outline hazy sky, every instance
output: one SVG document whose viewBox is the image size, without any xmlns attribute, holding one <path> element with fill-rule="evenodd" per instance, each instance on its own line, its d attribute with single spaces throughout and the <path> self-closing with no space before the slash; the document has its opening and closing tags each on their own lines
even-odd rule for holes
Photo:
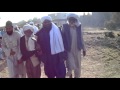
<svg viewBox="0 0 120 90">
<path fill-rule="evenodd" d="M 16 23 L 22 20 L 28 21 L 26 20 L 33 19 L 35 17 L 40 18 L 45 15 L 47 15 L 53 13 L 66 13 L 66 12 L 0 12 L 0 26 L 4 26 L 7 20 L 10 20 L 14 23 Z M 73 12 L 80 15 L 81 15 L 84 13 L 82 12 Z M 67 14 L 68 13 L 70 12 L 67 12 Z M 86 11 L 86 13 L 87 13 L 87 12 Z"/>
</svg>

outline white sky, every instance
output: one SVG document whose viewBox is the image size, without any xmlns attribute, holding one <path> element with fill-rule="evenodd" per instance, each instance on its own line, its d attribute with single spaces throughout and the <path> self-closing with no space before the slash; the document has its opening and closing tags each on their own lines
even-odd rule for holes
<svg viewBox="0 0 120 90">
<path fill-rule="evenodd" d="M 35 17 L 40 18 L 45 15 L 47 15 L 53 13 L 70 13 L 68 12 L 0 12 L 0 26 L 4 26 L 6 22 L 6 21 L 10 20 L 14 23 L 16 23 L 22 20 L 28 21 L 26 20 L 33 19 Z M 82 15 L 84 13 L 82 12 L 72 12 L 77 14 L 79 15 Z M 86 11 L 86 13 L 87 13 L 87 12 Z"/>
</svg>

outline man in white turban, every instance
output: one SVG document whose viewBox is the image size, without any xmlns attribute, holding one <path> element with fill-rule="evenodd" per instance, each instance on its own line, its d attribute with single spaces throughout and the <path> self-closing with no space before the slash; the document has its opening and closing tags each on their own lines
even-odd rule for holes
<svg viewBox="0 0 120 90">
<path fill-rule="evenodd" d="M 26 64 L 26 70 L 28 78 L 40 78 L 41 75 L 40 62 L 38 59 L 38 50 L 36 49 L 36 45 L 37 41 L 36 43 L 36 38 L 34 34 L 34 28 L 30 25 L 25 25 L 24 24 L 23 29 L 25 35 L 21 37 L 20 42 L 20 48 L 22 56 L 21 57 L 21 61 L 20 59 L 21 63 L 23 60 Z"/>
<path fill-rule="evenodd" d="M 38 41 L 37 39 L 39 45 L 40 45 L 42 52 L 42 57 L 41 61 L 42 60 L 44 64 L 45 75 L 46 74 L 48 78 L 65 78 L 66 72 L 66 70 L 64 62 L 64 47 L 61 33 L 58 27 L 52 22 L 52 18 L 49 16 L 45 16 L 41 18 L 42 25 L 43 25 L 39 32 L 36 34 L 38 39 Z"/>
<path fill-rule="evenodd" d="M 81 73 L 81 49 L 83 52 L 83 56 L 87 55 L 86 54 L 85 46 L 84 43 L 83 36 L 81 28 L 81 22 L 80 24 L 78 15 L 74 14 L 75 13 L 71 13 L 67 15 L 67 17 L 68 23 L 63 25 L 62 31 L 64 44 L 65 50 L 67 53 L 68 57 L 66 61 L 67 69 L 68 73 L 67 71 L 67 77 L 68 75 L 71 79 L 72 77 L 72 71 L 74 71 L 74 74 L 75 78 L 79 78 Z"/>
</svg>

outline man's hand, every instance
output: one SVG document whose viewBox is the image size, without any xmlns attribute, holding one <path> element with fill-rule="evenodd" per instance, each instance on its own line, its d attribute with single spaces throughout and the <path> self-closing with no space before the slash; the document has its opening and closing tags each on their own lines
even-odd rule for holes
<svg viewBox="0 0 120 90">
<path fill-rule="evenodd" d="M 15 52 L 12 50 L 11 49 L 10 55 L 15 55 Z"/>
<path fill-rule="evenodd" d="M 86 51 L 83 51 L 83 56 L 86 56 Z"/>
<path fill-rule="evenodd" d="M 18 64 L 20 64 L 24 61 L 21 59 L 19 61 L 18 59 Z"/>
<path fill-rule="evenodd" d="M 38 56 L 39 55 L 42 55 L 42 51 L 37 51 Z"/>
</svg>

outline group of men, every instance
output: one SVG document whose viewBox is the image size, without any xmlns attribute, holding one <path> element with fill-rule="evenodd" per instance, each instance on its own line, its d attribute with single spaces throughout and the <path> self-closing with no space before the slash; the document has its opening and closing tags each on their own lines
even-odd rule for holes
<svg viewBox="0 0 120 90">
<path fill-rule="evenodd" d="M 19 33 L 14 31 L 13 25 L 11 21 L 7 21 L 6 24 L 6 32 L 3 36 L 2 41 L 2 48 L 5 53 L 5 57 L 6 57 L 9 74 L 10 78 L 20 78 L 18 77 L 24 78 L 28 77 L 29 78 L 41 78 L 41 69 L 40 65 L 42 61 L 44 64 L 44 69 L 45 75 L 49 78 L 65 78 L 67 74 L 71 79 L 72 77 L 72 71 L 74 71 L 74 76 L 75 78 L 79 78 L 81 74 L 81 52 L 83 52 L 83 56 L 87 55 L 86 54 L 85 46 L 84 43 L 83 36 L 81 28 L 81 24 L 78 19 L 79 18 L 78 15 L 72 13 L 67 16 L 68 23 L 64 24 L 63 25 L 62 29 L 60 30 L 58 26 L 57 26 L 52 22 L 52 18 L 49 16 L 43 16 L 41 19 L 42 24 L 42 28 L 40 30 L 34 29 L 36 28 L 31 25 L 34 23 L 27 24 L 23 26 L 23 35 L 22 35 Z"/>
</svg>

